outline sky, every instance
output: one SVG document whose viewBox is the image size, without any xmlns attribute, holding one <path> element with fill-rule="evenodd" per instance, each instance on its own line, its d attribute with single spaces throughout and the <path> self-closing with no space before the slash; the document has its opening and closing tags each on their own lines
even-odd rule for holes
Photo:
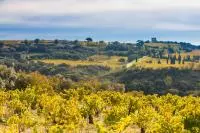
<svg viewBox="0 0 200 133">
<path fill-rule="evenodd" d="M 87 37 L 91 37 L 95 40 L 117 41 L 128 42 L 139 40 L 150 40 L 151 37 L 156 37 L 160 40 L 166 40 L 190 42 L 197 45 L 200 44 L 200 0 L 0 0 L 0 39 L 4 40 L 9 39 L 33 39 L 37 38 L 44 39 L 61 39 L 74 40 L 76 39 L 83 40 Z"/>
</svg>

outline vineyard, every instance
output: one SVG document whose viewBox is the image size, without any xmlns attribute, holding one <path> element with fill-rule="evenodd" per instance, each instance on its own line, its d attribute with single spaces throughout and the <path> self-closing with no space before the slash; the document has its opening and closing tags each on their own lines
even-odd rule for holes
<svg viewBox="0 0 200 133">
<path fill-rule="evenodd" d="M 85 133 L 91 133 L 95 132 L 102 133 L 145 133 L 200 133 L 200 98 L 189 96 L 181 97 L 169 94 L 163 96 L 153 95 L 144 95 L 140 92 L 133 92 L 125 93 L 122 91 L 112 91 L 102 87 L 100 83 L 94 82 L 85 82 L 72 86 L 71 89 L 64 89 L 62 92 L 55 88 L 59 86 L 59 80 L 55 78 L 48 78 L 39 74 L 32 74 L 32 77 L 29 79 L 30 85 L 23 89 L 12 90 L 0 89 L 0 131 L 4 133 L 17 133 L 21 132 L 28 133 L 28 132 L 39 133 L 47 132 L 52 133 L 76 133 L 80 132 Z"/>
</svg>

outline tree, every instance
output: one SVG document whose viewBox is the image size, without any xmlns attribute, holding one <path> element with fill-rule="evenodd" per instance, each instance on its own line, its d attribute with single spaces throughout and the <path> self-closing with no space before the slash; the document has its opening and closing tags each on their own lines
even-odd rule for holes
<svg viewBox="0 0 200 133">
<path fill-rule="evenodd" d="M 114 42 L 113 42 L 109 44 L 106 46 L 106 50 L 110 50 L 119 51 L 127 51 L 128 50 L 128 46 L 117 41 L 116 41 Z"/>
<path fill-rule="evenodd" d="M 174 49 L 170 47 L 168 49 L 168 53 L 171 53 L 169 54 L 174 53 Z"/>
<path fill-rule="evenodd" d="M 140 40 L 138 40 L 136 44 L 138 48 L 139 47 L 140 48 L 144 46 L 144 41 Z"/>
<path fill-rule="evenodd" d="M 161 58 L 163 58 L 163 54 L 164 50 L 160 50 L 162 51 L 159 51 L 159 58 L 163 59 Z"/>
<path fill-rule="evenodd" d="M 178 59 L 176 57 L 176 55 L 173 56 L 174 60 Z"/>
<path fill-rule="evenodd" d="M 170 87 L 173 82 L 173 80 L 171 76 L 166 76 L 164 80 L 165 85 L 168 87 Z"/>
<path fill-rule="evenodd" d="M 57 40 L 56 38 L 54 41 L 54 44 L 58 44 L 59 42 L 58 38 Z"/>
<path fill-rule="evenodd" d="M 103 44 L 106 43 L 102 40 L 103 41 L 99 41 L 99 43 Z"/>
<path fill-rule="evenodd" d="M 175 55 L 172 57 L 171 55 L 170 60 L 170 64 L 176 64 L 176 55 Z"/>
<path fill-rule="evenodd" d="M 169 62 L 169 55 L 168 58 L 166 59 L 167 61 L 167 65 Z"/>
<path fill-rule="evenodd" d="M 190 61 L 191 61 L 190 55 L 187 55 L 187 60 Z"/>
<path fill-rule="evenodd" d="M 158 61 L 158 64 L 161 64 L 160 58 Z"/>
<path fill-rule="evenodd" d="M 126 62 L 126 61 L 124 58 L 120 58 L 118 61 L 122 63 Z"/>
<path fill-rule="evenodd" d="M 182 59 L 180 54 L 179 53 L 178 60 L 179 64 L 181 64 L 181 59 Z"/>
<path fill-rule="evenodd" d="M 185 64 L 185 58 L 183 58 L 182 63 L 183 64 Z"/>
<path fill-rule="evenodd" d="M 156 57 L 156 50 L 154 49 L 152 50 L 153 56 L 155 59 Z"/>
<path fill-rule="evenodd" d="M 176 57 L 174 55 L 173 60 L 173 64 L 176 64 Z"/>
<path fill-rule="evenodd" d="M 27 45 L 28 45 L 29 41 L 28 43 L 28 40 L 24 40 L 24 44 Z"/>
<path fill-rule="evenodd" d="M 170 64 L 173 64 L 173 57 L 171 56 L 169 57 L 170 61 Z"/>
<path fill-rule="evenodd" d="M 88 42 L 92 42 L 94 40 L 90 37 L 87 37 L 86 40 Z"/>
<path fill-rule="evenodd" d="M 0 42 L 0 47 L 1 49 L 4 45 L 4 44 L 1 40 Z"/>
<path fill-rule="evenodd" d="M 39 44 L 40 40 L 41 39 L 35 39 L 34 42 L 35 44 Z"/>
</svg>

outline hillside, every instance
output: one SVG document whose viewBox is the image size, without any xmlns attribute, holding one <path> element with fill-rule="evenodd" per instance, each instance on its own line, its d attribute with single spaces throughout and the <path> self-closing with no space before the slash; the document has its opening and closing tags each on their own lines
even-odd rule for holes
<svg viewBox="0 0 200 133">
<path fill-rule="evenodd" d="M 120 83 L 124 84 L 127 91 L 134 90 L 143 91 L 146 93 L 166 94 L 170 90 L 176 90 L 171 93 L 182 95 L 192 94 L 199 95 L 199 77 L 194 75 L 199 74 L 200 67 L 199 60 L 200 58 L 199 47 L 189 43 L 165 41 L 155 42 L 147 42 L 139 41 L 135 43 L 106 42 L 102 41 L 97 42 L 91 41 L 80 41 L 76 40 L 72 41 L 66 40 L 42 40 L 36 39 L 34 40 L 2 41 L 0 47 L 0 64 L 10 67 L 14 67 L 15 70 L 21 72 L 33 72 L 37 71 L 44 75 L 51 76 L 59 75 L 65 78 L 76 82 L 85 81 L 92 79 L 101 80 L 102 82 L 115 83 Z M 164 83 L 165 79 L 169 74 L 168 78 L 173 80 L 176 79 L 174 83 L 168 86 Z M 171 71 L 175 71 L 179 77 L 169 73 Z M 156 72 L 155 79 L 152 74 L 152 72 Z M 167 75 L 162 75 L 163 72 Z M 191 78 L 188 81 L 187 77 Z M 138 78 L 142 76 L 142 79 Z"/>
<path fill-rule="evenodd" d="M 173 68 L 169 69 L 165 68 L 166 69 L 158 69 L 154 70 L 150 69 L 140 69 L 137 68 L 133 69 L 133 68 L 126 70 L 122 70 L 118 72 L 109 74 L 101 78 L 103 79 L 107 78 L 114 82 L 119 82 L 126 85 L 126 91 L 142 91 L 146 94 L 159 94 L 161 95 L 169 93 L 180 95 L 192 95 L 199 96 L 200 94 L 200 90 L 199 92 L 200 86 L 200 71 L 184 70 L 177 69 Z"/>
<path fill-rule="evenodd" d="M 170 61 L 168 59 L 164 59 L 154 58 L 145 56 L 141 58 L 136 62 L 137 61 L 133 61 L 127 64 L 127 68 L 133 67 L 142 68 L 153 69 L 157 69 L 172 68 L 185 69 L 200 70 L 200 64 L 199 60 L 198 62 L 193 62 L 185 61 L 183 65 L 183 60 L 181 60 L 180 65 L 178 61 L 177 60 L 175 64 L 170 64 Z M 191 53 L 185 54 L 187 53 L 185 53 L 181 54 L 182 57 L 186 57 L 187 55 L 191 55 Z"/>
<path fill-rule="evenodd" d="M 39 61 L 46 63 L 58 65 L 61 64 L 65 64 L 69 65 L 73 67 L 80 66 L 96 66 L 94 65 L 108 67 L 115 70 L 117 69 L 121 69 L 125 64 L 127 60 L 127 57 L 119 56 L 110 56 L 98 55 L 94 55 L 96 56 L 91 56 L 89 57 L 85 60 L 56 60 L 52 59 L 38 60 Z"/>
<path fill-rule="evenodd" d="M 167 42 L 145 43 L 141 41 L 134 43 L 108 42 L 101 41 L 97 42 L 90 41 L 48 40 L 37 40 L 11 41 L 13 40 L 0 42 L 0 89 L 0 120 L 0 132 L 7 133 L 44 133 L 79 133 L 77 132 L 86 133 L 157 133 L 198 133 L 200 130 L 200 110 L 199 106 L 200 102 L 200 59 L 199 46 L 195 46 L 188 43 Z"/>
</svg>

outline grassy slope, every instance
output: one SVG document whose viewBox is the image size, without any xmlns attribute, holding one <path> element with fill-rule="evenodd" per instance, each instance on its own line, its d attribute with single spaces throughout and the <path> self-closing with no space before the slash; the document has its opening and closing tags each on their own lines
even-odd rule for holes
<svg viewBox="0 0 200 133">
<path fill-rule="evenodd" d="M 107 57 L 109 56 L 103 56 L 95 55 L 90 57 L 86 60 L 76 60 L 78 61 L 70 60 L 52 60 L 54 59 L 46 60 L 39 60 L 45 63 L 49 63 L 58 65 L 59 64 L 67 64 L 73 67 L 79 66 L 79 65 L 83 66 L 96 65 L 109 67 L 113 69 L 118 69 L 122 67 L 125 63 L 118 62 L 120 61 L 118 60 L 122 58 L 126 60 L 128 59 L 126 57 L 116 56 Z"/>
<path fill-rule="evenodd" d="M 173 47 L 173 48 L 177 49 L 181 46 L 180 45 L 172 43 L 168 44 L 160 43 L 145 43 L 146 46 L 156 47 L 163 48 Z"/>
<path fill-rule="evenodd" d="M 187 69 L 189 69 L 200 70 L 200 63 L 189 62 L 185 62 L 185 64 L 178 64 L 178 61 L 176 61 L 176 64 L 170 64 L 170 60 L 168 64 L 167 63 L 166 59 L 160 59 L 161 63 L 162 64 L 158 64 L 159 59 L 157 58 L 153 58 L 145 56 L 145 57 L 139 59 L 138 62 L 136 62 L 134 61 L 128 64 L 127 63 L 127 68 L 131 68 L 129 67 L 134 66 L 141 68 L 147 68 L 156 69 L 171 68 Z"/>
<path fill-rule="evenodd" d="M 180 57 L 186 58 L 188 55 L 192 57 L 191 58 L 194 56 L 200 56 L 200 50 L 193 50 L 192 52 L 186 53 L 186 52 L 179 54 L 182 56 Z M 176 55 L 177 59 L 179 55 L 178 53 L 172 55 Z"/>
</svg>

